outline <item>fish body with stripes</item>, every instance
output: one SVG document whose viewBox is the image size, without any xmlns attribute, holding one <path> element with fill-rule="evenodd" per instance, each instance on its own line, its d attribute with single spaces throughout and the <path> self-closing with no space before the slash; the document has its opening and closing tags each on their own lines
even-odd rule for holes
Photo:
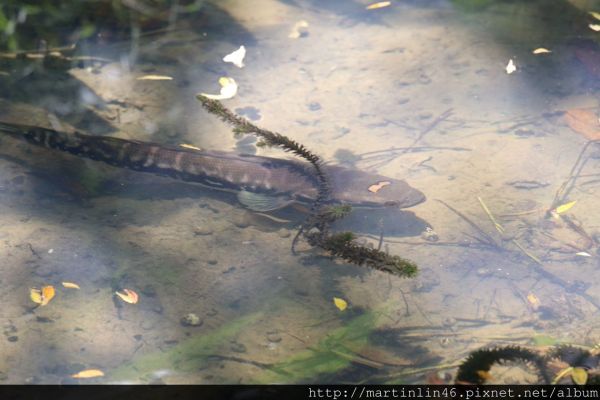
<svg viewBox="0 0 600 400">
<path fill-rule="evenodd" d="M 309 204 L 315 200 L 318 194 L 316 177 L 311 165 L 300 161 L 216 151 L 210 151 L 102 136 L 89 135 L 77 132 L 72 133 L 34 126 L 0 122 L 0 132 L 38 146 L 105 163 L 117 167 L 169 177 L 199 184 L 223 191 L 236 192 L 241 203 L 255 211 L 269 211 L 282 208 L 293 203 Z M 346 204 L 356 207 L 376 208 L 385 206 L 403 208 L 414 206 L 426 200 L 424 194 L 404 181 L 351 168 L 325 164 L 323 170 L 329 179 L 332 202 Z"/>
</svg>

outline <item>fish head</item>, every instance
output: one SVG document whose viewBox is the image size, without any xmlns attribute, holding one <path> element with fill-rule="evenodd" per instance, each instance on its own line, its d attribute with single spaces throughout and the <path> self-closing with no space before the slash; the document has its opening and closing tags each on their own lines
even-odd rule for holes
<svg viewBox="0 0 600 400">
<path fill-rule="evenodd" d="M 349 204 L 355 207 L 364 207 L 368 208 L 389 207 L 408 208 L 424 202 L 426 198 L 422 192 L 414 188 L 404 181 L 383 176 L 355 169 L 351 169 L 338 166 L 329 166 L 324 169 L 331 183 L 331 196 L 334 200 Z"/>
</svg>

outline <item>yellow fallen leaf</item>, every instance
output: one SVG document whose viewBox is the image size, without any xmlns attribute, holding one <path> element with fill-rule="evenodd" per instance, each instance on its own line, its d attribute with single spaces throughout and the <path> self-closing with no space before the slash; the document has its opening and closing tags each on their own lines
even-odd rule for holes
<svg viewBox="0 0 600 400">
<path fill-rule="evenodd" d="M 536 55 L 539 54 L 551 53 L 551 51 L 545 48 L 538 48 L 534 50 L 533 51 L 532 53 Z"/>
<path fill-rule="evenodd" d="M 41 290 L 40 290 L 36 288 L 31 288 L 30 291 L 30 296 L 31 300 L 35 303 L 40 304 L 42 303 L 42 297 Z"/>
<path fill-rule="evenodd" d="M 169 76 L 157 75 L 147 75 L 143 76 L 136 78 L 136 80 L 173 80 L 173 78 Z"/>
<path fill-rule="evenodd" d="M 196 150 L 197 150 L 201 151 L 202 149 L 193 145 L 187 144 L 181 144 L 178 146 L 185 148 Z"/>
<path fill-rule="evenodd" d="M 244 65 L 243 60 L 246 54 L 246 50 L 244 46 L 242 45 L 239 49 L 231 53 L 226 55 L 223 59 L 224 62 L 229 62 L 240 68 L 244 67 Z"/>
<path fill-rule="evenodd" d="M 43 306 L 47 305 L 51 299 L 55 296 L 55 290 L 53 286 L 50 285 L 42 287 L 42 289 L 32 288 L 30 290 L 30 297 L 32 301 Z"/>
<path fill-rule="evenodd" d="M 366 7 L 367 10 L 377 9 L 386 7 L 391 5 L 391 1 L 384 1 L 380 2 L 374 3 Z"/>
<path fill-rule="evenodd" d="M 552 381 L 551 384 L 555 385 L 556 384 L 563 378 L 566 376 L 572 375 L 571 374 L 573 370 L 573 367 L 566 367 L 558 372 Z"/>
<path fill-rule="evenodd" d="M 537 310 L 541 304 L 541 302 L 538 297 L 534 294 L 533 293 L 529 293 L 527 296 L 527 299 L 530 304 L 534 310 Z"/>
<path fill-rule="evenodd" d="M 600 24 L 588 24 L 589 28 L 593 30 L 593 31 L 600 32 Z"/>
<path fill-rule="evenodd" d="M 557 214 L 561 214 L 566 212 L 572 208 L 575 204 L 578 201 L 572 201 L 570 202 L 559 206 L 553 211 L 556 212 Z"/>
<path fill-rule="evenodd" d="M 517 68 L 516 67 L 513 60 L 511 58 L 505 68 L 507 74 L 511 74 L 516 71 Z"/>
<path fill-rule="evenodd" d="M 346 301 L 340 298 L 334 297 L 333 300 L 334 304 L 340 311 L 344 311 L 347 307 L 347 305 L 348 305 Z"/>
<path fill-rule="evenodd" d="M 595 19 L 600 20 L 600 12 L 590 11 L 589 14 L 595 18 Z"/>
<path fill-rule="evenodd" d="M 571 373 L 571 377 L 574 383 L 578 385 L 584 385 L 586 384 L 588 379 L 588 375 L 587 370 L 581 367 L 574 367 Z"/>
<path fill-rule="evenodd" d="M 369 185 L 368 191 L 373 192 L 371 193 L 376 193 L 384 187 L 391 184 L 391 182 L 389 181 L 383 181 L 379 182 L 370 186 Z"/>
<path fill-rule="evenodd" d="M 201 93 L 201 95 L 210 99 L 217 100 L 222 100 L 229 99 L 233 98 L 236 94 L 238 89 L 238 85 L 234 79 L 229 77 L 221 77 L 219 80 L 219 84 L 222 86 L 219 95 L 211 94 Z"/>
<path fill-rule="evenodd" d="M 104 376 L 104 375 L 103 371 L 96 369 L 90 369 L 86 370 L 83 370 L 75 374 L 71 375 L 72 378 L 79 378 L 77 379 L 86 378 L 91 378 L 100 377 Z"/>
<path fill-rule="evenodd" d="M 288 37 L 292 39 L 296 39 L 300 38 L 303 34 L 307 32 L 307 29 L 309 25 L 307 21 L 303 20 L 299 20 L 301 21 L 296 22 L 294 26 L 292 28 L 288 36 Z"/>
<path fill-rule="evenodd" d="M 76 289 L 80 289 L 80 286 L 78 284 L 71 282 L 62 282 L 63 287 L 67 288 Z"/>
<path fill-rule="evenodd" d="M 135 304 L 137 303 L 139 298 L 138 294 L 134 291 L 129 289 L 123 289 L 124 293 L 116 291 L 115 294 L 121 298 L 124 301 L 131 304 Z"/>
</svg>

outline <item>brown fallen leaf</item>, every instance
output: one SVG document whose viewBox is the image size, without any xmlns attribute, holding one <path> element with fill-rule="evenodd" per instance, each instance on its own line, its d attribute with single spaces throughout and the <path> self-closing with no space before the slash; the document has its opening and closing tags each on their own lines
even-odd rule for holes
<svg viewBox="0 0 600 400">
<path fill-rule="evenodd" d="M 368 191 L 373 192 L 371 193 L 376 193 L 384 187 L 391 184 L 391 182 L 389 181 L 383 181 L 379 182 L 370 186 L 369 185 Z"/>
<path fill-rule="evenodd" d="M 600 122 L 597 114 L 587 109 L 572 109 L 565 112 L 565 119 L 568 125 L 572 130 L 590 140 L 596 140 L 600 139 Z"/>
<path fill-rule="evenodd" d="M 138 294 L 134 291 L 129 289 L 123 289 L 124 293 L 116 291 L 115 294 L 121 298 L 124 301 L 131 304 L 135 304 L 137 303 L 139 298 Z"/>
<path fill-rule="evenodd" d="M 87 370 L 83 370 L 75 374 L 71 375 L 72 378 L 82 379 L 100 377 L 104 376 L 104 375 L 103 371 L 96 369 L 89 369 Z"/>
</svg>

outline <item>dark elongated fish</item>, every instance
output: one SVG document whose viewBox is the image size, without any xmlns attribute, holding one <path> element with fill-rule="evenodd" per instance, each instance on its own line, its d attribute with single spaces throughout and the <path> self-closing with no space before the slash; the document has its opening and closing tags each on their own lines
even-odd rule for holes
<svg viewBox="0 0 600 400">
<path fill-rule="evenodd" d="M 64 132 L 40 127 L 0 122 L 0 131 L 33 144 L 110 164 L 114 166 L 190 181 L 221 190 L 237 192 L 239 201 L 253 210 L 266 211 L 281 208 L 293 202 L 310 203 L 317 197 L 316 180 L 312 166 L 306 163 L 290 160 L 213 151 L 198 150 L 116 138 Z M 323 169 L 330 180 L 332 201 L 359 207 L 395 206 L 402 208 L 410 207 L 425 201 L 425 196 L 420 191 L 409 186 L 406 182 L 379 175 L 333 165 L 324 165 Z"/>
</svg>

